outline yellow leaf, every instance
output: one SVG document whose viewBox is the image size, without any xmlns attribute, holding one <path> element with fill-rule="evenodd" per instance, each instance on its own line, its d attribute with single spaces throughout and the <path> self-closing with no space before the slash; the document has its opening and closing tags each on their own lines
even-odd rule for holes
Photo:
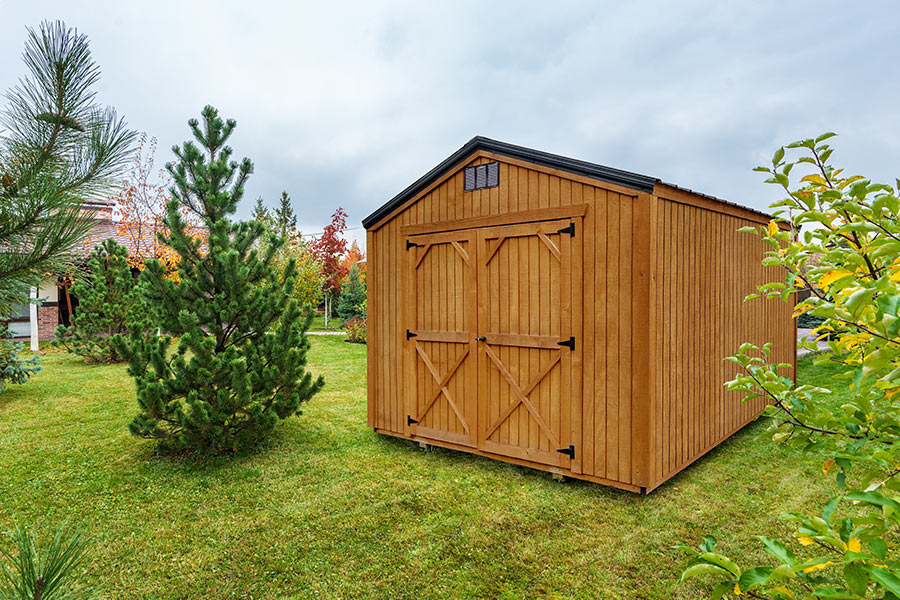
<svg viewBox="0 0 900 600">
<path fill-rule="evenodd" d="M 834 459 L 829 459 L 824 461 L 822 467 L 823 474 L 827 475 L 832 472 L 836 464 Z"/>
<path fill-rule="evenodd" d="M 738 584 L 735 584 L 734 589 L 734 595 L 737 596 L 742 595 L 742 593 L 740 589 Z"/>
<path fill-rule="evenodd" d="M 792 315 L 793 318 L 797 318 L 799 316 L 813 309 L 813 306 L 809 305 L 803 305 L 795 310 Z"/>
<path fill-rule="evenodd" d="M 855 538 L 851 538 L 848 545 L 847 549 L 851 552 L 857 553 L 861 552 L 861 545 L 860 540 Z"/>
<path fill-rule="evenodd" d="M 811 174 L 806 176 L 801 179 L 802 182 L 809 182 L 824 186 L 826 185 L 826 180 L 819 174 Z"/>
<path fill-rule="evenodd" d="M 802 545 L 807 546 L 814 544 L 813 540 L 807 537 L 799 537 L 798 540 Z"/>
<path fill-rule="evenodd" d="M 829 566 L 836 564 L 834 561 L 826 561 L 828 562 L 812 565 L 803 569 L 803 573 L 809 573 L 824 569 Z"/>
<path fill-rule="evenodd" d="M 768 230 L 769 236 L 773 236 L 777 233 L 779 228 L 777 224 L 774 220 L 770 220 L 769 224 L 768 225 Z"/>
<path fill-rule="evenodd" d="M 830 271 L 822 276 L 819 281 L 819 288 L 825 289 L 835 282 L 845 277 L 854 275 L 851 271 L 841 269 Z"/>
</svg>

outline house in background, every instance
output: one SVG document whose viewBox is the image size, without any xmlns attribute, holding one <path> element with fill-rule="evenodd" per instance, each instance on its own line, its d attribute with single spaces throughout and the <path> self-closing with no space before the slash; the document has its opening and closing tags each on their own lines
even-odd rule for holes
<svg viewBox="0 0 900 600">
<path fill-rule="evenodd" d="M 32 351 L 37 351 L 40 341 L 54 339 L 56 327 L 61 323 L 69 326 L 71 318 L 77 311 L 78 299 L 68 291 L 72 281 L 67 274 L 52 274 L 37 288 L 32 288 L 31 298 L 42 300 L 38 303 L 31 302 L 23 305 L 17 315 L 8 322 L 8 327 L 13 338 L 21 340 L 29 338 Z M 118 233 L 118 225 L 113 219 L 114 201 L 90 200 L 83 205 L 85 216 L 93 221 L 94 225 L 85 241 L 76 253 L 78 263 L 85 263 L 94 247 L 109 238 L 113 238 L 119 243 L 133 250 L 129 238 Z"/>
</svg>

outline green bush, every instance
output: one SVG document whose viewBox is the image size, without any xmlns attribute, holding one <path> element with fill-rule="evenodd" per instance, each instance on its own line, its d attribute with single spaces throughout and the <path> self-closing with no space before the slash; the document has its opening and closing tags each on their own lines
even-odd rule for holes
<svg viewBox="0 0 900 600">
<path fill-rule="evenodd" d="M 365 344 L 367 341 L 367 323 L 365 319 L 355 317 L 349 319 L 344 322 L 344 328 L 347 333 L 347 341 L 353 343 L 360 343 Z"/>
<path fill-rule="evenodd" d="M 25 345 L 21 342 L 15 342 L 10 339 L 10 333 L 4 325 L 0 331 L 0 393 L 7 391 L 6 383 L 23 384 L 35 373 L 41 369 L 39 357 L 35 356 L 29 359 L 18 358 Z"/>
<path fill-rule="evenodd" d="M 141 330 L 152 336 L 152 329 L 149 318 L 150 309 L 130 268 L 127 249 L 112 239 L 108 239 L 93 249 L 89 260 L 87 276 L 76 280 L 71 289 L 72 294 L 80 300 L 70 326 L 59 325 L 53 344 L 85 358 L 86 362 L 101 363 L 120 362 L 124 360 L 118 351 L 114 342 L 114 335 L 127 335 L 132 330 Z"/>
<path fill-rule="evenodd" d="M 822 317 L 818 317 L 807 313 L 803 313 L 797 317 L 797 328 L 804 328 L 813 329 L 818 327 L 825 323 L 825 319 Z"/>
</svg>

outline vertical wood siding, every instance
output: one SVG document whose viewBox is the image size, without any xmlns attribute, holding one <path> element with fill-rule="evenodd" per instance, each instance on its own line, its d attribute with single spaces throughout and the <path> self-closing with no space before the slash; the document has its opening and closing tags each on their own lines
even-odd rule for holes
<svg viewBox="0 0 900 600">
<path fill-rule="evenodd" d="M 767 247 L 754 235 L 737 232 L 740 227 L 757 224 L 749 220 L 659 198 L 657 209 L 654 295 L 655 341 L 652 469 L 654 485 L 666 480 L 754 418 L 765 407 L 761 398 L 742 404 L 742 394 L 726 391 L 722 384 L 736 375 L 736 365 L 722 360 L 736 351 L 741 343 L 748 341 L 758 345 L 773 341 L 773 361 L 793 364 L 796 344 L 790 304 L 762 299 L 744 302 L 745 295 L 755 292 L 755 286 L 778 278 L 774 268 L 763 267 L 760 262 Z"/>
</svg>

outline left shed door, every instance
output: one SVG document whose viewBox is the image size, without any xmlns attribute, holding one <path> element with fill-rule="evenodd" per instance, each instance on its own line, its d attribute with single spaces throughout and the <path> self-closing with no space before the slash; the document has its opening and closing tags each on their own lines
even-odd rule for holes
<svg viewBox="0 0 900 600">
<path fill-rule="evenodd" d="M 404 293 L 405 350 L 407 402 L 406 433 L 471 446 L 476 446 L 477 411 L 475 335 L 477 312 L 475 261 L 475 235 L 472 230 L 412 236 L 407 241 L 406 257 L 407 267 L 403 283 Z"/>
</svg>

